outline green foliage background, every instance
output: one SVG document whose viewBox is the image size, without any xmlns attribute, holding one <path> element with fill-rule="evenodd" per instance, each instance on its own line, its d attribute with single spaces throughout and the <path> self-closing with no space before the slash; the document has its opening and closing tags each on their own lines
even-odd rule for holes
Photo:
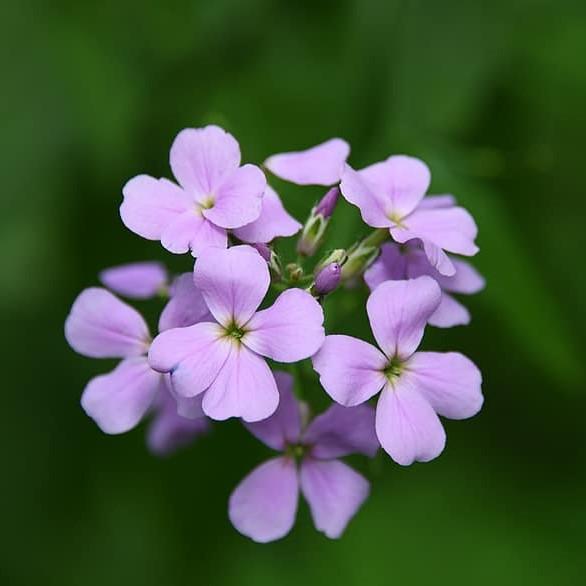
<svg viewBox="0 0 586 586">
<path fill-rule="evenodd" d="M 267 0 L 50 2 L 9 0 L 2 8 L 1 174 L 0 219 L 2 341 L 1 512 L 0 582 L 11 586 L 174 585 L 405 584 L 575 586 L 584 582 L 586 514 L 584 452 L 585 235 L 584 138 L 586 131 L 586 3 L 572 0 L 317 1 Z M 259 161 L 274 152 L 309 146 L 332 136 L 343 136 L 353 144 L 352 164 L 359 166 L 400 151 L 421 156 L 432 165 L 434 193 L 452 191 L 476 216 L 480 229 L 478 266 L 488 278 L 488 290 L 469 302 L 475 320 L 468 328 L 430 332 L 425 341 L 431 349 L 462 349 L 483 368 L 486 408 L 474 421 L 446 423 L 450 444 L 435 462 L 403 469 L 383 457 L 363 468 L 373 481 L 372 496 L 340 542 L 331 542 L 315 531 L 303 505 L 295 531 L 281 542 L 259 547 L 232 530 L 225 513 L 231 488 L 268 453 L 234 422 L 216 426 L 212 434 L 169 460 L 158 460 L 145 452 L 142 428 L 121 437 L 104 437 L 77 405 L 86 380 L 110 366 L 76 356 L 65 344 L 61 326 L 74 296 L 106 266 L 135 259 L 165 258 L 177 270 L 191 264 L 126 231 L 118 218 L 121 185 L 139 171 L 168 176 L 167 151 L 177 130 L 211 121 L 222 123 L 239 137 L 246 160 Z M 366 335 L 363 310 L 351 296 L 340 291 L 330 326 L 338 331 Z M 338 209 L 333 244 L 347 245 L 364 232 L 355 209 Z M 287 206 L 302 220 L 320 192 L 279 185 Z M 305 393 L 319 402 L 323 396 L 315 383 Z"/>
</svg>

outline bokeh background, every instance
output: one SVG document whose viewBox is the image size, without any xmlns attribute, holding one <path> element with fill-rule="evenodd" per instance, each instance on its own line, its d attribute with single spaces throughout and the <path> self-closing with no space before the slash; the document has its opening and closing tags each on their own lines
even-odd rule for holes
<svg viewBox="0 0 586 586">
<path fill-rule="evenodd" d="M 1 175 L 0 216 L 2 348 L 1 503 L 0 583 L 12 586 L 175 585 L 407 584 L 577 586 L 586 576 L 585 364 L 585 204 L 586 4 L 579 0 L 310 1 L 268 0 L 50 2 L 19 0 L 2 5 Z M 433 167 L 433 192 L 453 192 L 478 218 L 481 251 L 475 262 L 489 280 L 487 291 L 467 302 L 475 316 L 470 327 L 428 333 L 428 348 L 461 349 L 482 366 L 487 407 L 472 421 L 446 423 L 450 442 L 437 461 L 404 469 L 385 458 L 358 464 L 374 483 L 371 497 L 340 541 L 332 542 L 315 532 L 304 504 L 292 535 L 275 544 L 257 546 L 232 530 L 226 515 L 227 497 L 239 480 L 269 453 L 234 422 L 216 426 L 212 434 L 168 460 L 151 457 L 144 447 L 144 427 L 120 437 L 104 437 L 77 404 L 86 380 L 111 366 L 74 355 L 63 340 L 63 321 L 77 292 L 95 282 L 100 268 L 137 259 L 166 259 L 175 271 L 189 268 L 191 260 L 165 254 L 160 245 L 142 240 L 123 228 L 117 212 L 123 183 L 139 171 L 168 176 L 168 148 L 181 127 L 220 122 L 239 138 L 246 161 L 261 161 L 271 153 L 307 147 L 332 136 L 343 136 L 354 146 L 351 161 L 357 167 L 401 151 L 422 157 Z M 338 292 L 329 326 L 335 330 L 365 335 L 363 296 Z M 339 207 L 333 244 L 347 245 L 364 233 L 355 209 Z M 320 192 L 277 184 L 290 211 L 303 220 Z M 319 403 L 324 398 L 314 381 L 305 392 Z"/>
</svg>

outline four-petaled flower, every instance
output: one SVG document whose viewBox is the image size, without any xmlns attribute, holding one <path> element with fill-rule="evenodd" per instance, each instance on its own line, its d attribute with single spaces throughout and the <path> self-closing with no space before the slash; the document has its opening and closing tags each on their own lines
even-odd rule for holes
<svg viewBox="0 0 586 586">
<path fill-rule="evenodd" d="M 382 284 L 371 294 L 367 302 L 367 312 L 374 336 L 383 353 L 367 342 L 345 335 L 328 335 L 323 345 L 313 358 L 314 369 L 319 373 L 321 384 L 333 399 L 342 405 L 351 406 L 363 403 L 381 391 L 376 410 L 376 432 L 382 447 L 399 464 L 408 465 L 416 461 L 430 461 L 441 453 L 445 444 L 445 433 L 437 414 L 453 419 L 469 418 L 479 411 L 483 402 L 480 371 L 468 358 L 458 353 L 416 352 L 424 333 L 425 325 L 440 303 L 441 295 L 440 287 L 431 277 L 423 276 L 418 278 L 404 281 L 389 281 Z"/>
<path fill-rule="evenodd" d="M 196 263 L 194 274 L 195 285 L 201 293 L 214 320 L 189 327 L 168 330 L 157 337 L 150 348 L 149 361 L 152 367 L 159 372 L 170 373 L 173 387 L 176 393 L 185 397 L 194 397 L 203 393 L 203 410 L 211 419 L 222 420 L 232 417 L 240 417 L 247 421 L 257 421 L 269 417 L 277 408 L 279 396 L 274 377 L 264 357 L 280 362 L 295 362 L 309 357 L 319 349 L 324 339 L 323 310 L 308 292 L 294 288 L 283 291 L 270 308 L 257 311 L 269 288 L 270 278 L 267 264 L 253 247 L 242 245 L 223 250 L 210 248 Z"/>
<path fill-rule="evenodd" d="M 278 457 L 269 460 L 253 470 L 235 489 L 229 500 L 229 518 L 238 531 L 258 542 L 269 542 L 285 536 L 294 525 L 300 489 L 308 503 L 316 528 L 330 538 L 338 538 L 369 494 L 369 483 L 364 477 L 338 459 L 355 452 L 373 457 L 379 445 L 374 432 L 374 411 L 369 405 L 347 408 L 335 404 L 303 429 L 300 407 L 292 392 L 292 376 L 283 372 L 275 372 L 280 394 L 279 407 L 273 416 L 261 422 L 247 424 L 248 430 L 269 447 L 283 453 Z"/>
</svg>

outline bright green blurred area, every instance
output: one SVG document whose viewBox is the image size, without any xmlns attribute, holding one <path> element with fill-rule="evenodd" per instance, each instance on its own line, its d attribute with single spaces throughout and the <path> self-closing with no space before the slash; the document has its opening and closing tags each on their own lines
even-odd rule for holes
<svg viewBox="0 0 586 586">
<path fill-rule="evenodd" d="M 217 0 L 206 2 L 40 2 L 14 1 L 2 10 L 2 188 L 0 216 L 3 394 L 0 583 L 12 586 L 173 585 L 475 585 L 582 585 L 586 574 L 585 365 L 585 240 L 584 137 L 586 133 L 586 4 L 582 1 L 361 1 Z M 168 148 L 178 130 L 210 121 L 222 123 L 238 137 L 246 160 L 260 162 L 271 153 L 310 146 L 332 136 L 343 136 L 354 146 L 351 161 L 357 167 L 398 152 L 421 156 L 432 166 L 434 193 L 452 192 L 474 213 L 480 228 L 478 266 L 489 280 L 486 292 L 467 302 L 475 317 L 470 327 L 429 332 L 427 348 L 462 350 L 482 366 L 487 406 L 475 420 L 446 423 L 449 439 L 445 453 L 435 462 L 403 469 L 382 457 L 362 468 L 372 481 L 372 496 L 338 543 L 315 532 L 304 504 L 292 535 L 272 545 L 258 546 L 234 532 L 225 514 L 228 495 L 241 478 L 269 454 L 235 422 L 217 425 L 210 436 L 166 461 L 147 454 L 141 429 L 121 437 L 104 437 L 77 404 L 86 380 L 111 366 L 76 356 L 63 341 L 62 324 L 76 293 L 95 282 L 100 268 L 136 259 L 164 258 L 176 271 L 192 265 L 129 233 L 117 217 L 122 185 L 133 174 L 168 175 Z M 364 311 L 349 293 L 339 292 L 334 323 L 336 330 L 364 335 Z M 333 244 L 348 245 L 364 232 L 355 209 L 345 206 L 336 212 Z M 288 208 L 302 220 L 320 192 L 285 186 L 281 191 Z M 317 383 L 305 393 L 323 401 Z"/>
</svg>

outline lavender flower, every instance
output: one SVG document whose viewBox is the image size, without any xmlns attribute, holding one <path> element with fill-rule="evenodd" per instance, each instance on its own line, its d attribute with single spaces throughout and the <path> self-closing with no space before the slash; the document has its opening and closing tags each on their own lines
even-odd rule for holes
<svg viewBox="0 0 586 586">
<path fill-rule="evenodd" d="M 381 253 L 379 257 L 364 274 L 365 280 L 372 292 L 381 283 L 390 280 L 402 280 L 427 275 L 433 277 L 438 283 L 442 291 L 441 301 L 438 307 L 429 319 L 428 324 L 438 327 L 452 327 L 458 325 L 467 325 L 470 321 L 470 312 L 450 293 L 463 294 L 475 294 L 484 288 L 485 282 L 482 276 L 467 262 L 457 258 L 449 257 L 456 270 L 453 276 L 447 277 L 439 273 L 430 263 L 422 247 L 416 239 L 404 244 L 388 243 L 381 246 Z"/>
<path fill-rule="evenodd" d="M 471 215 L 463 208 L 456 206 L 452 196 L 439 196 L 423 199 L 430 183 L 430 172 L 426 164 L 415 158 L 404 156 L 393 156 L 384 161 L 367 167 L 357 172 L 347 165 L 342 175 L 341 190 L 344 197 L 359 208 L 363 219 L 369 225 L 376 228 L 388 228 L 394 240 L 402 244 L 413 239 L 420 239 L 431 264 L 444 276 L 453 276 L 456 270 L 446 251 L 471 257 L 479 251 L 474 241 L 477 234 L 477 227 Z"/>
<path fill-rule="evenodd" d="M 469 359 L 458 353 L 415 352 L 424 334 L 425 325 L 440 303 L 441 293 L 439 286 L 431 277 L 423 276 L 416 279 L 384 282 L 370 295 L 366 307 L 374 336 L 383 352 L 363 341 L 352 337 L 340 335 L 327 336 L 323 345 L 313 358 L 314 369 L 319 373 L 321 384 L 334 400 L 345 406 L 354 406 L 362 403 L 381 391 L 376 413 L 376 432 L 382 447 L 399 464 L 408 465 L 416 461 L 430 461 L 441 453 L 445 444 L 445 433 L 437 414 L 453 419 L 461 419 L 473 416 L 479 411 L 483 402 L 480 371 Z"/>
<path fill-rule="evenodd" d="M 302 429 L 299 405 L 292 394 L 293 377 L 283 372 L 275 372 L 280 395 L 280 404 L 274 415 L 262 422 L 247 424 L 248 429 L 267 446 L 283 453 L 254 469 L 238 486 L 231 495 L 229 503 L 229 518 L 238 531 L 256 541 L 264 543 L 284 537 L 291 529 L 295 520 L 300 490 L 308 502 L 316 528 L 330 538 L 340 538 L 349 521 L 354 516 L 369 494 L 369 484 L 366 479 L 338 459 L 349 454 L 358 453 L 373 457 L 379 447 L 374 431 L 374 411 L 367 405 L 349 408 L 335 405 L 313 420 L 306 429 Z"/>
<path fill-rule="evenodd" d="M 128 181 L 123 190 L 124 198 L 120 211 L 123 222 L 132 231 L 149 240 L 160 240 L 163 246 L 172 253 L 185 253 L 190 250 L 195 257 L 209 247 L 227 248 L 227 229 L 239 228 L 256 220 L 261 213 L 262 198 L 266 188 L 266 179 L 258 167 L 248 164 L 240 167 L 240 148 L 233 136 L 216 126 L 208 126 L 200 129 L 185 129 L 178 134 L 171 148 L 170 164 L 179 186 L 165 179 L 156 179 L 147 175 L 140 175 Z"/>
<path fill-rule="evenodd" d="M 133 299 L 148 299 L 154 297 L 164 291 L 167 285 L 168 277 L 166 269 L 161 263 L 155 262 L 138 262 L 136 263 L 130 263 L 109 268 L 102 271 L 99 276 L 101 283 L 110 290 L 120 295 Z"/>
<path fill-rule="evenodd" d="M 246 421 L 257 421 L 269 417 L 277 408 L 279 396 L 274 378 L 263 357 L 282 362 L 294 362 L 309 357 L 319 349 L 324 338 L 322 308 L 308 293 L 299 289 L 290 289 L 282 293 L 270 308 L 257 310 L 269 287 L 270 279 L 267 264 L 255 250 L 248 246 L 237 246 L 226 250 L 210 249 L 197 261 L 194 275 L 195 285 L 201 292 L 214 321 L 200 323 L 190 327 L 174 329 L 162 333 L 154 340 L 149 353 L 149 363 L 158 372 L 171 373 L 172 386 L 179 395 L 193 397 L 203 392 L 203 410 L 211 419 L 222 420 L 232 417 L 241 417 Z"/>
</svg>

